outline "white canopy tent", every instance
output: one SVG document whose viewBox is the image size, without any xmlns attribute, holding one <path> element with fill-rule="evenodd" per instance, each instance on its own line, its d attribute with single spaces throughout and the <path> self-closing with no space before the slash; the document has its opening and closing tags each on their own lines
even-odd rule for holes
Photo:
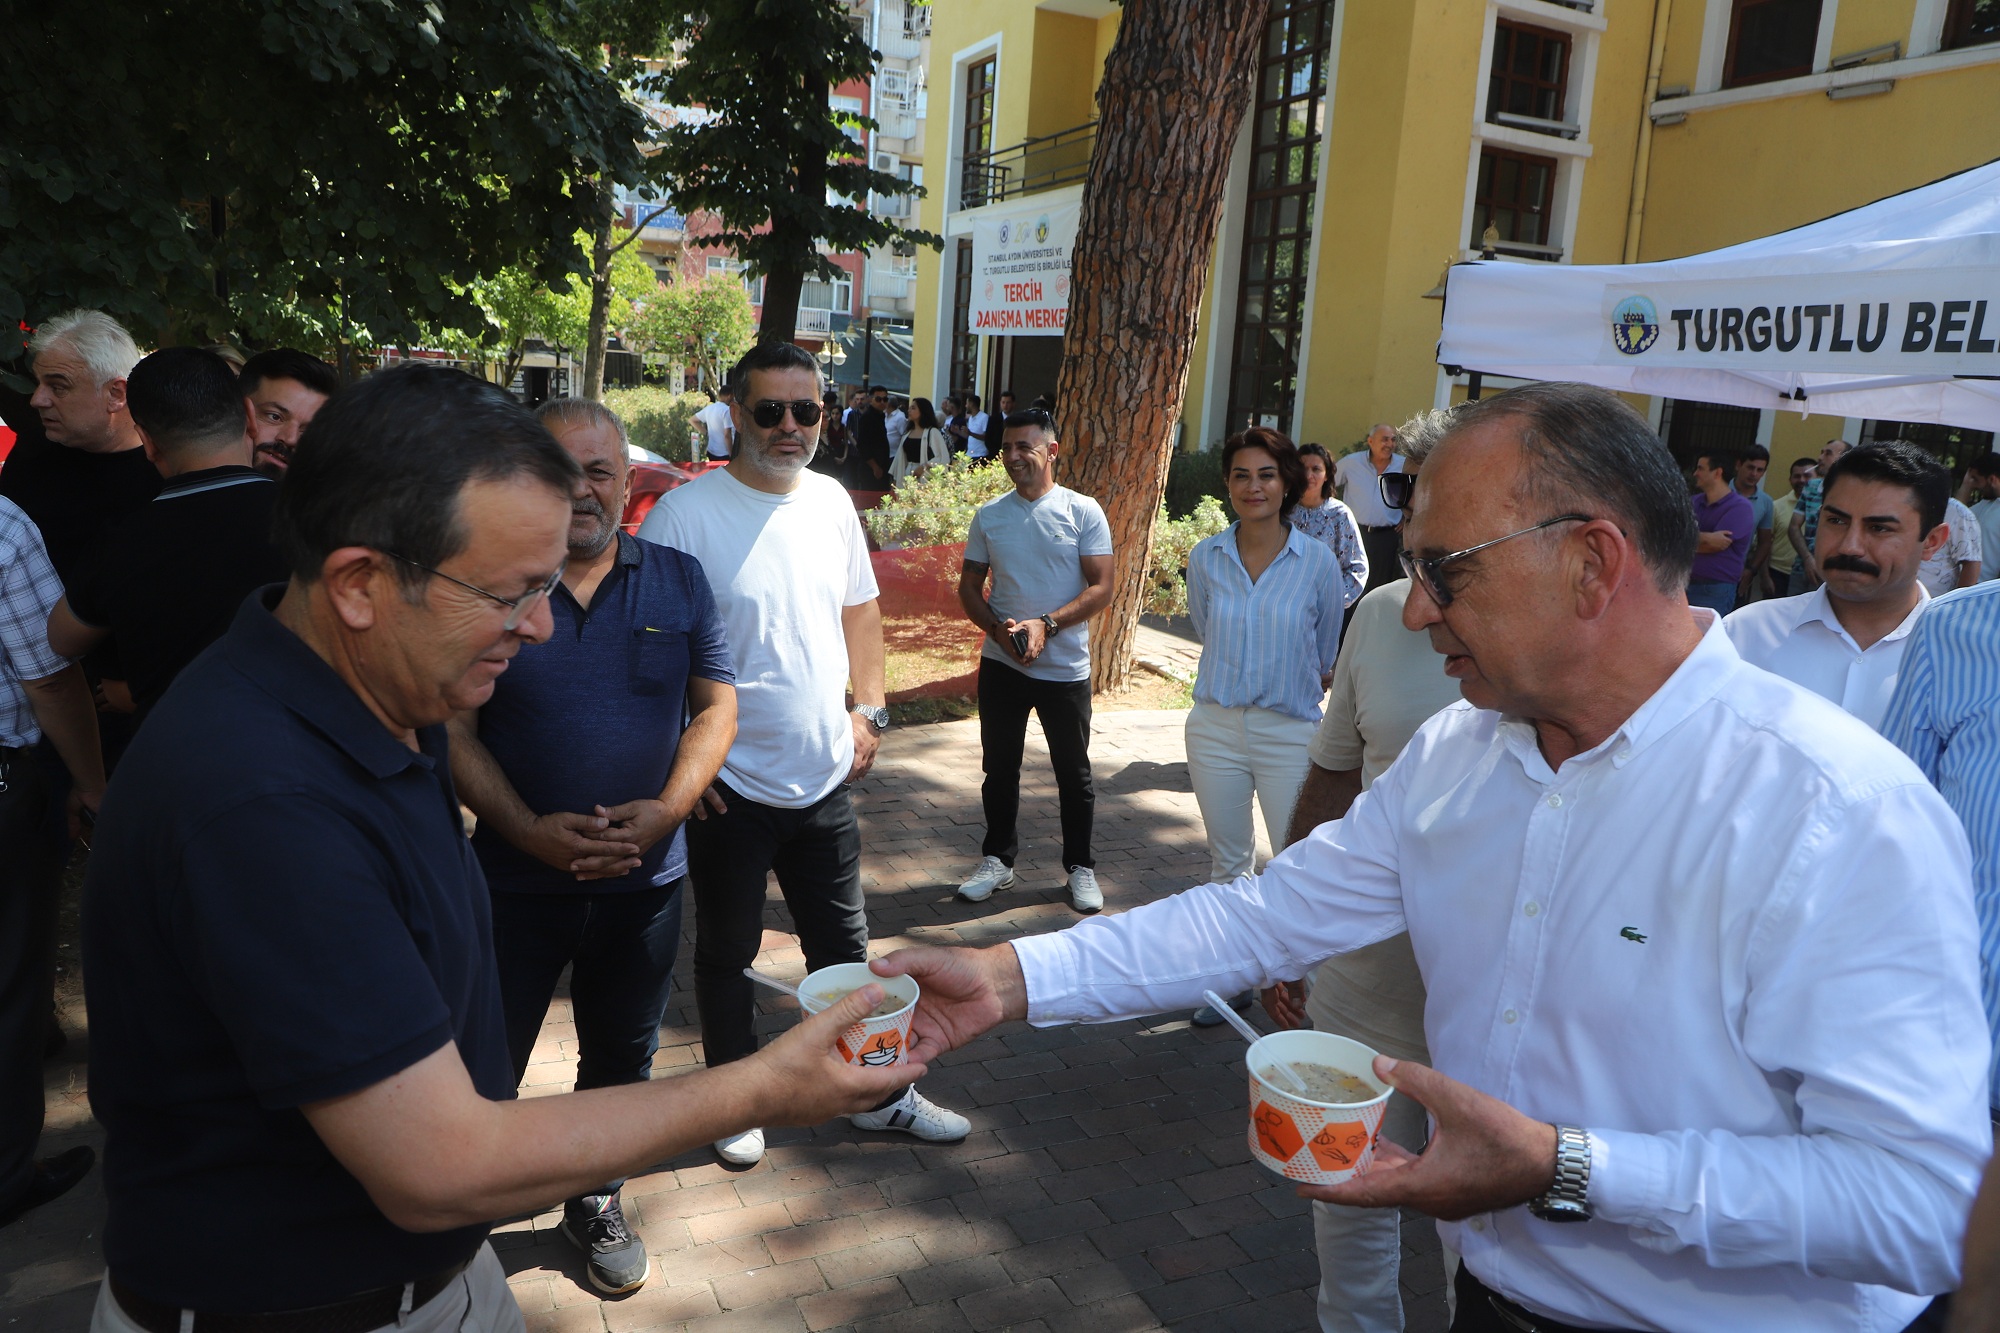
<svg viewBox="0 0 2000 1333">
<path fill-rule="evenodd" d="M 1703 254 L 1644 264 L 1592 266 L 1475 261 L 1450 268 L 1438 362 L 1450 368 L 1523 379 L 1580 381 L 1649 396 L 2000 431 L 2000 161 L 1799 228 Z"/>
</svg>

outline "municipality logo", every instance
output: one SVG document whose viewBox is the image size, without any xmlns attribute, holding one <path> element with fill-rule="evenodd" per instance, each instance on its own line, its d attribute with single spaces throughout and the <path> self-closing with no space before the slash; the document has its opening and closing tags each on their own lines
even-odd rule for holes
<svg viewBox="0 0 2000 1333">
<path fill-rule="evenodd" d="M 1620 302 L 1612 312 L 1611 335 L 1616 349 L 1625 355 L 1637 355 L 1649 349 L 1657 339 L 1661 328 L 1656 307 L 1649 299 L 1642 296 L 1631 296 Z"/>
<path fill-rule="evenodd" d="M 1004 246 L 1008 244 L 1010 240 L 1010 223 L 1003 221 L 999 225 L 998 240 L 1000 245 Z"/>
<path fill-rule="evenodd" d="M 1047 216 L 1043 215 L 1038 220 L 1035 230 L 1035 240 L 1038 245 L 1047 243 L 1050 232 L 1050 224 Z"/>
</svg>

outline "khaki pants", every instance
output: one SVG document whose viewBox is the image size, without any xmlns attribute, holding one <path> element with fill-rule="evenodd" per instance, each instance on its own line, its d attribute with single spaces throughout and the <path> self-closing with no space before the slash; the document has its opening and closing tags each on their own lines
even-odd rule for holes
<svg viewBox="0 0 2000 1333">
<path fill-rule="evenodd" d="M 525 1333 L 524 1318 L 507 1284 L 505 1273 L 490 1244 L 483 1245 L 465 1271 L 439 1294 L 402 1319 L 382 1326 L 383 1333 Z M 145 1333 L 124 1312 L 110 1292 L 107 1278 L 100 1286 L 89 1333 Z"/>
</svg>

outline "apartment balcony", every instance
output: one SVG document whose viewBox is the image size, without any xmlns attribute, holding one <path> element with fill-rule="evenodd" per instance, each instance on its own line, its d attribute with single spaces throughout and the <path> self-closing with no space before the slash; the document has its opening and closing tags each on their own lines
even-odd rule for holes
<svg viewBox="0 0 2000 1333">
<path fill-rule="evenodd" d="M 1084 181 L 1088 174 L 1098 126 L 1095 121 L 1006 147 L 966 156 L 962 165 L 959 208 L 969 209 L 1037 193 Z"/>
</svg>

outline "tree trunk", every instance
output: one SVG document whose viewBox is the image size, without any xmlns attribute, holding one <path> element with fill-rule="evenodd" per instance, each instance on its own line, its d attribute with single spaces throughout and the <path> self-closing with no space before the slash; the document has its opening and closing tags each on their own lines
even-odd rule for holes
<svg viewBox="0 0 2000 1333">
<path fill-rule="evenodd" d="M 1201 297 L 1206 286 L 1232 149 L 1249 102 L 1255 57 L 1266 27 L 1266 0 L 1129 0 L 1099 90 L 1099 130 L 1082 202 L 1058 391 L 1059 427 L 1067 452 L 1063 482 L 1102 501 L 1111 530 L 1115 555 L 1112 599 L 1092 635 L 1094 690 L 1122 687 L 1132 666 L 1155 520 L 1165 489 L 1175 424 L 1181 416 Z"/>
<path fill-rule="evenodd" d="M 759 341 L 792 341 L 796 334 L 799 302 L 806 273 L 804 257 L 817 253 L 817 238 L 796 219 L 782 218 L 773 213 L 771 231 L 774 238 L 784 241 L 780 253 L 801 258 L 795 262 L 789 259 L 780 267 L 773 267 L 765 272 L 764 298 L 759 315 Z M 793 165 L 797 195 L 814 200 L 825 200 L 828 162 L 825 153 L 808 151 Z M 818 90 L 822 106 L 830 109 L 831 89 L 821 84 Z"/>
<path fill-rule="evenodd" d="M 609 307 L 612 295 L 611 264 L 615 252 L 611 241 L 613 226 L 613 187 L 609 175 L 600 175 L 594 187 L 597 205 L 596 230 L 592 240 L 591 267 L 591 302 L 587 330 L 582 396 L 592 401 L 602 400 Z"/>
</svg>

